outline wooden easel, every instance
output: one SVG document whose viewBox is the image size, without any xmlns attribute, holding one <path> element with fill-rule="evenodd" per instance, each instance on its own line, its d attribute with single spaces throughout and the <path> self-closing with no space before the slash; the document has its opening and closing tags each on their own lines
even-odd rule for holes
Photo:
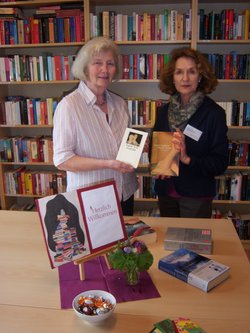
<svg viewBox="0 0 250 333">
<path fill-rule="evenodd" d="M 93 254 L 91 254 L 76 260 L 74 262 L 75 265 L 79 265 L 79 268 L 80 280 L 85 280 L 85 274 L 84 267 L 84 263 L 99 256 L 104 256 L 107 266 L 110 270 L 111 267 L 109 262 L 108 259 L 107 253 L 113 249 L 114 248 L 114 244 L 113 246 L 106 248 L 103 250 L 97 252 Z"/>
</svg>

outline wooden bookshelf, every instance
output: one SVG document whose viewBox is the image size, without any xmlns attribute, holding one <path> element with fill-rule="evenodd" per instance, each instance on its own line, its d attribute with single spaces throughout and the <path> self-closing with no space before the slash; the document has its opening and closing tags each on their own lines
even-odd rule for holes
<svg viewBox="0 0 250 333">
<path fill-rule="evenodd" d="M 202 8 L 208 13 L 212 11 L 219 12 L 224 9 L 233 8 L 238 14 L 249 7 L 249 0 L 243 0 L 239 1 L 229 0 L 212 1 L 208 0 L 155 0 L 82 0 L 77 2 L 81 4 L 84 11 L 84 40 L 90 39 L 91 35 L 90 19 L 92 13 L 97 15 L 105 11 L 112 11 L 130 16 L 134 12 L 141 14 L 145 12 L 155 14 L 163 13 L 165 8 L 176 10 L 181 13 L 186 13 L 189 9 L 192 15 L 190 39 L 170 40 L 122 40 L 116 41 L 120 48 L 122 54 L 139 53 L 169 53 L 173 48 L 181 46 L 190 46 L 205 53 L 228 53 L 232 50 L 242 53 L 249 53 L 250 39 L 234 40 L 202 40 L 198 34 L 198 11 Z M 0 82 L 0 99 L 4 100 L 5 96 L 18 95 L 34 97 L 55 97 L 60 98 L 62 94 L 77 85 L 77 80 L 58 81 L 52 80 L 48 81 Z M 0 56 L 19 54 L 29 54 L 37 56 L 44 52 L 50 52 L 54 55 L 59 54 L 75 54 L 85 42 L 60 43 L 49 43 L 0 45 Z M 144 80 L 140 79 L 128 80 L 123 79 L 118 82 L 113 82 L 110 89 L 126 98 L 142 96 L 151 99 L 166 99 L 165 95 L 160 92 L 158 86 L 158 79 L 150 79 Z M 219 79 L 219 85 L 211 97 L 217 101 L 229 101 L 233 98 L 242 101 L 249 101 L 250 79 Z M 51 135 L 51 126 L 22 125 L 18 126 L 0 125 L 0 136 L 31 135 L 42 135 Z M 36 1 L 0 2 L 0 8 L 11 7 L 21 7 L 27 17 L 33 15 L 36 9 L 43 6 L 72 3 L 76 0 L 65 0 L 59 1 L 51 0 Z M 3 184 L 3 176 L 5 171 L 17 167 L 20 163 L 4 162 L 0 164 L 0 199 L 2 209 L 9 209 L 14 202 L 18 202 L 18 198 L 10 198 L 5 194 Z M 250 211 L 249 201 L 215 200 L 214 206 L 225 212 L 230 209 L 245 213 Z M 249 130 L 250 126 L 241 127 L 237 126 L 229 126 L 229 138 L 237 140 L 250 140 Z M 249 175 L 249 166 L 229 166 L 228 170 L 232 172 L 245 170 Z M 52 167 L 52 165 L 40 163 L 34 163 L 30 165 L 38 171 L 44 167 Z M 141 202 L 156 205 L 156 199 L 143 199 L 136 199 L 136 205 Z M 153 126 L 137 125 L 135 126 L 149 131 Z M 144 172 L 149 172 L 147 167 Z"/>
</svg>

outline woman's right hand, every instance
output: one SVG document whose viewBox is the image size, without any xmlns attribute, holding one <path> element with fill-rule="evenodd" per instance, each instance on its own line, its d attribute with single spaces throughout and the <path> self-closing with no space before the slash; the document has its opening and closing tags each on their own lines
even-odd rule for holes
<svg viewBox="0 0 250 333">
<path fill-rule="evenodd" d="M 118 171 L 122 173 L 127 173 L 134 172 L 134 167 L 131 165 L 127 163 L 121 161 L 115 160 L 110 160 L 109 163 L 110 164 L 109 167 L 111 169 Z"/>
</svg>

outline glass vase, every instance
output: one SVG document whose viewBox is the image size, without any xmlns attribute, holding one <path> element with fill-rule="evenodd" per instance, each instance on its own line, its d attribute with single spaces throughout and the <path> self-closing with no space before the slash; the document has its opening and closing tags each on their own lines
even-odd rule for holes
<svg viewBox="0 0 250 333">
<path fill-rule="evenodd" d="M 134 285 L 138 284 L 140 275 L 140 273 L 137 267 L 131 267 L 131 268 L 126 270 L 126 274 L 127 284 L 131 286 Z"/>
</svg>

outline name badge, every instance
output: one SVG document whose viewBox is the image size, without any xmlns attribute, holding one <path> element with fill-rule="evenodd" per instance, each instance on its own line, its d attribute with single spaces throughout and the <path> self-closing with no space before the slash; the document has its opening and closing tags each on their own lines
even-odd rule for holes
<svg viewBox="0 0 250 333">
<path fill-rule="evenodd" d="M 190 125 L 187 125 L 183 133 L 187 136 L 191 138 L 196 141 L 199 141 L 200 137 L 201 137 L 202 131 L 201 131 Z"/>
</svg>

